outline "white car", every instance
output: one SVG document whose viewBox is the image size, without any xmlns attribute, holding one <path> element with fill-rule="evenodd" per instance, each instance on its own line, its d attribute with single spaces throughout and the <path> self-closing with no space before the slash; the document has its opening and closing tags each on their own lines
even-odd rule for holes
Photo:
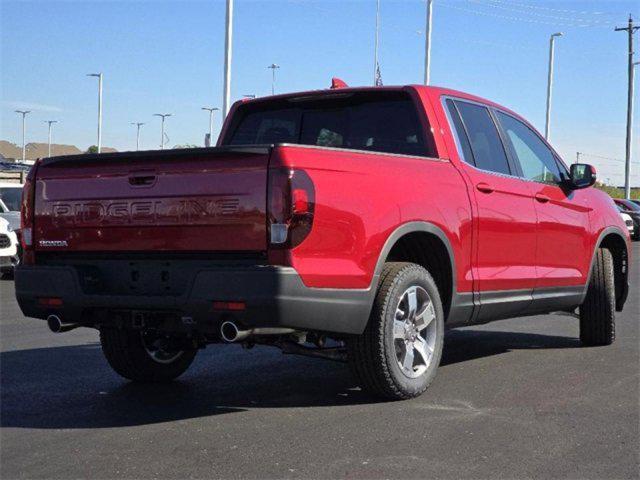
<svg viewBox="0 0 640 480">
<path fill-rule="evenodd" d="M 12 228 L 10 224 L 6 219 L 0 217 L 0 275 L 11 273 L 16 265 L 19 263 L 19 250 L 17 234 Z"/>
<path fill-rule="evenodd" d="M 633 220 L 631 216 L 626 213 L 622 212 L 621 211 L 621 216 L 627 227 L 629 234 L 633 239 L 635 231 L 634 230 L 635 228 Z"/>
<path fill-rule="evenodd" d="M 16 231 L 20 229 L 20 207 L 23 185 L 18 183 L 0 182 L 0 218 L 3 218 L 8 221 L 11 227 L 11 230 Z"/>
</svg>

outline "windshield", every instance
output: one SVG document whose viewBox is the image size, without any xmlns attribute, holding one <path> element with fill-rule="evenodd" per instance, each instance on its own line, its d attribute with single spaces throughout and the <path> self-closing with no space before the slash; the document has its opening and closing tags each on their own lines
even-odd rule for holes
<svg viewBox="0 0 640 480">
<path fill-rule="evenodd" d="M 631 201 L 625 200 L 619 200 L 619 205 L 622 205 L 624 210 L 629 210 L 633 211 L 640 212 L 640 206 Z"/>
<path fill-rule="evenodd" d="M 22 188 L 10 187 L 2 187 L 0 190 L 0 198 L 9 210 L 10 211 L 19 211 L 20 207 Z"/>
<path fill-rule="evenodd" d="M 343 95 L 331 95 L 312 97 L 303 100 L 295 99 L 251 102 L 240 107 L 235 115 L 237 117 L 223 143 L 227 145 L 248 145 L 289 143 L 426 156 L 435 156 L 434 150 L 425 140 L 425 136 L 419 120 L 415 105 L 406 92 L 362 92 Z"/>
</svg>

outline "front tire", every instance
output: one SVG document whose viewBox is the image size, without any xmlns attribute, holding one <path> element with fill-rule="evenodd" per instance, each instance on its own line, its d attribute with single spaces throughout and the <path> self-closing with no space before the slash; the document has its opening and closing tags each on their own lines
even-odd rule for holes
<svg viewBox="0 0 640 480">
<path fill-rule="evenodd" d="M 193 361 L 197 352 L 196 348 L 174 345 L 172 339 L 161 336 L 152 332 L 103 327 L 100 331 L 100 339 L 103 352 L 108 362 L 115 372 L 123 377 L 136 382 L 168 382 L 178 377 L 187 370 Z"/>
<path fill-rule="evenodd" d="M 588 346 L 609 345 L 615 340 L 615 296 L 614 265 L 611 253 L 608 249 L 599 248 L 596 252 L 595 262 L 593 266 L 586 297 L 579 310 L 580 324 L 580 339 L 583 344 Z"/>
<path fill-rule="evenodd" d="M 348 358 L 353 371 L 363 389 L 375 395 L 390 399 L 406 399 L 418 396 L 426 390 L 435 376 L 441 358 L 444 334 L 444 316 L 439 291 L 432 277 L 423 267 L 412 263 L 390 262 L 384 265 L 369 322 L 363 334 L 348 340 Z"/>
</svg>

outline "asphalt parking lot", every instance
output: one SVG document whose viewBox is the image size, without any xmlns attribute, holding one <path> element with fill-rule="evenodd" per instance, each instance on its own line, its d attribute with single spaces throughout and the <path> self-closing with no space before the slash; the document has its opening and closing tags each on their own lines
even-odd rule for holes
<svg viewBox="0 0 640 480">
<path fill-rule="evenodd" d="M 640 407 L 640 300 L 639 295 L 640 245 L 635 243 L 631 293 L 625 311 L 618 316 L 617 342 L 611 347 L 584 348 L 579 345 L 577 319 L 565 316 L 544 316 L 510 320 L 447 333 L 444 358 L 433 386 L 420 398 L 403 402 L 378 402 L 356 389 L 345 364 L 284 355 L 267 347 L 246 351 L 237 346 L 213 347 L 201 352 L 193 367 L 178 381 L 170 385 L 143 386 L 127 383 L 115 375 L 104 361 L 94 330 L 77 330 L 61 335 L 50 334 L 43 321 L 24 318 L 16 305 L 12 280 L 0 280 L 0 362 L 1 385 L 0 476 L 4 478 L 518 478 L 640 478 Z"/>
</svg>

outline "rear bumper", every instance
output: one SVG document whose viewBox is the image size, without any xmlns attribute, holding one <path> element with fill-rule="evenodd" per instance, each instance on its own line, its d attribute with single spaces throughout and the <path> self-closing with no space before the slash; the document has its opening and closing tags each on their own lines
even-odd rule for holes
<svg viewBox="0 0 640 480">
<path fill-rule="evenodd" d="M 133 295 L 87 294 L 81 285 L 78 270 L 71 266 L 22 266 L 16 268 L 15 279 L 16 298 L 25 316 L 44 319 L 53 312 L 66 322 L 75 322 L 94 326 L 116 321 L 127 321 L 134 312 L 175 318 L 173 329 L 194 329 L 205 332 L 217 332 L 220 323 L 231 318 L 246 327 L 280 327 L 336 333 L 359 334 L 364 330 L 371 308 L 373 297 L 370 290 L 322 289 L 305 287 L 295 269 L 286 267 L 251 266 L 208 268 L 194 272 L 182 295 Z M 245 302 L 246 308 L 242 311 L 218 311 L 213 308 L 213 301 Z M 51 297 L 62 299 L 63 306 L 54 308 L 41 305 L 39 299 Z"/>
</svg>

